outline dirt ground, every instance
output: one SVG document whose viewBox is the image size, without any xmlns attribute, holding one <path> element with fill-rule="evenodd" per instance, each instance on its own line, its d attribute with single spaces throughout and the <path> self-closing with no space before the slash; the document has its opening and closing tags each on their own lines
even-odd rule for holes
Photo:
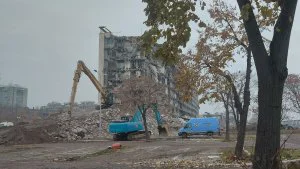
<svg viewBox="0 0 300 169">
<path fill-rule="evenodd" d="M 33 144 L 19 145 L 0 145 L 0 169 L 22 169 L 26 168 L 35 169 L 81 169 L 116 168 L 239 168 L 232 166 L 227 166 L 220 163 L 219 154 L 222 149 L 235 146 L 235 142 L 224 142 L 222 138 L 195 137 L 188 139 L 183 139 L 176 137 L 170 137 L 166 138 L 153 138 L 151 142 L 139 141 L 128 141 L 120 142 L 123 147 L 119 150 L 106 149 L 115 142 L 108 140 L 100 140 L 73 142 Z M 300 148 L 300 134 L 293 134 L 286 144 L 286 148 Z M 249 136 L 246 142 L 246 146 L 254 146 L 254 140 L 252 136 Z"/>
<path fill-rule="evenodd" d="M 51 120 L 45 120 L 41 121 L 38 121 L 34 123 L 29 123 L 14 125 L 16 126 L 5 128 L 0 128 L 0 145 L 3 144 L 11 144 L 9 145 L 16 144 L 27 144 L 38 143 L 53 142 L 57 140 L 54 136 L 49 135 L 49 133 L 55 133 L 58 129 L 57 124 Z"/>
</svg>

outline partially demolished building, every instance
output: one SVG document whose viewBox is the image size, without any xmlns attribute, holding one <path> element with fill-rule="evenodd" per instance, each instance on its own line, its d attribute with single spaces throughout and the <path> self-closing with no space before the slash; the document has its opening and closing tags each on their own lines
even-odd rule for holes
<svg viewBox="0 0 300 169">
<path fill-rule="evenodd" d="M 174 112 L 178 113 L 179 116 L 187 115 L 190 116 L 197 116 L 199 108 L 198 104 L 197 97 L 194 97 L 191 102 L 185 103 L 179 100 L 178 94 L 175 89 L 174 73 L 176 72 L 176 68 L 171 66 L 164 66 L 161 61 L 143 53 L 141 50 L 139 38 L 138 36 L 116 36 L 112 34 L 109 30 L 104 27 L 100 27 L 99 50 L 99 77 L 100 81 L 107 89 L 111 90 L 121 84 L 123 79 L 127 79 L 133 76 L 148 76 L 160 83 L 166 84 L 167 87 L 166 92 L 170 99 L 170 104 L 172 105 Z"/>
</svg>

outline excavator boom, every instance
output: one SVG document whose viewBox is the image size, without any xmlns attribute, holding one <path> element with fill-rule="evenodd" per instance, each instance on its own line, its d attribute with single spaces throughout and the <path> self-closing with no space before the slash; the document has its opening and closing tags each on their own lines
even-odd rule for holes
<svg viewBox="0 0 300 169">
<path fill-rule="evenodd" d="M 92 73 L 86 66 L 83 61 L 79 60 L 77 64 L 77 67 L 74 74 L 73 83 L 70 100 L 70 106 L 68 112 L 70 115 L 71 113 L 74 105 L 75 97 L 77 91 L 77 87 L 81 76 L 81 73 L 84 72 L 94 85 L 99 93 L 100 93 L 104 102 L 106 102 L 107 96 L 106 92 L 105 91 L 100 83 Z"/>
</svg>

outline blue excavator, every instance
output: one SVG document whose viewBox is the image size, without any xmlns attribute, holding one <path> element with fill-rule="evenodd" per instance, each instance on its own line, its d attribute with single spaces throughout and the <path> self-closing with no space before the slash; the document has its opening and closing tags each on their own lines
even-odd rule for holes
<svg viewBox="0 0 300 169">
<path fill-rule="evenodd" d="M 115 141 L 122 140 L 133 140 L 141 138 L 145 136 L 145 132 L 143 124 L 142 115 L 141 113 L 138 109 L 135 114 L 132 116 L 122 116 L 120 120 L 115 120 L 110 122 L 108 127 L 111 134 L 113 134 L 113 138 Z M 159 135 L 168 136 L 169 133 L 167 124 L 166 123 L 162 118 L 160 112 L 158 111 L 157 104 L 155 103 L 153 104 L 152 105 L 152 109 L 155 114 L 155 116 L 157 123 L 158 127 Z"/>
</svg>

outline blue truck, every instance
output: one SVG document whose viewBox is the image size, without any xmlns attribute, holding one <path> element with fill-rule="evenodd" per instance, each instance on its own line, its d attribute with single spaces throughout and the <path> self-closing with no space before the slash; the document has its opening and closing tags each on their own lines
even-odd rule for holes
<svg viewBox="0 0 300 169">
<path fill-rule="evenodd" d="M 195 135 L 204 135 L 213 136 L 211 135 L 216 134 L 220 135 L 220 123 L 218 118 L 214 117 L 208 117 L 206 118 L 191 118 L 183 127 L 179 129 L 178 135 L 184 138 L 187 138 L 188 136 Z"/>
<path fill-rule="evenodd" d="M 122 115 L 121 120 L 114 120 L 110 122 L 108 127 L 110 135 L 111 134 L 113 134 L 113 139 L 116 140 L 132 140 L 145 135 L 145 132 L 143 124 L 142 115 L 141 113 L 138 109 L 135 114 L 132 116 L 123 116 Z M 155 114 L 156 119 L 158 126 L 159 135 L 168 135 L 168 128 L 165 121 L 162 118 L 160 113 L 157 108 L 157 104 L 152 104 L 152 109 Z"/>
</svg>

